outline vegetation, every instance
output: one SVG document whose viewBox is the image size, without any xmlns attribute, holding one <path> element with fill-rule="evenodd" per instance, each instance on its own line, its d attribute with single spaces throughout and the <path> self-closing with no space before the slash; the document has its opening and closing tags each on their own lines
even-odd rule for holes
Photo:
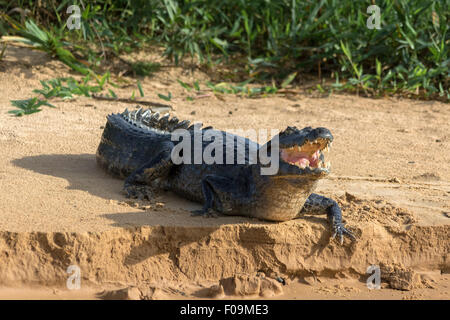
<svg viewBox="0 0 450 320">
<path fill-rule="evenodd" d="M 230 69 L 231 81 L 249 81 L 267 83 L 260 88 L 249 89 L 245 86 L 207 85 L 213 90 L 226 93 L 259 92 L 271 93 L 291 82 L 297 81 L 308 75 L 313 75 L 319 91 L 332 90 L 346 90 L 370 95 L 403 94 L 426 98 L 450 99 L 449 84 L 450 43 L 449 20 L 450 0 L 380 0 L 375 2 L 381 9 L 380 29 L 369 29 L 367 8 L 373 1 L 327 0 L 252 0 L 96 0 L 90 1 L 22 0 L 0 1 L 0 32 L 9 36 L 20 36 L 22 40 L 54 56 L 81 74 L 98 73 L 109 58 L 141 48 L 146 45 L 156 45 L 164 47 L 163 54 L 177 63 L 195 64 L 208 68 Z M 69 5 L 78 5 L 81 9 L 81 29 L 69 30 L 66 26 L 68 15 L 66 11 Z M 139 62 L 130 64 L 131 71 L 144 77 L 159 69 L 159 64 Z M 159 96 L 165 100 L 171 100 L 171 94 Z M 332 78 L 332 83 L 323 80 Z"/>
<path fill-rule="evenodd" d="M 73 77 L 67 78 L 61 78 L 53 79 L 46 81 L 40 81 L 43 87 L 42 89 L 36 89 L 32 92 L 43 95 L 47 99 L 58 97 L 64 99 L 72 99 L 74 95 L 82 95 L 88 97 L 90 97 L 92 93 L 96 93 L 102 91 L 106 80 L 108 79 L 108 74 L 106 74 L 98 81 L 98 85 L 92 86 L 88 85 L 89 77 L 85 77 L 83 81 L 77 82 Z"/>
<path fill-rule="evenodd" d="M 14 107 L 18 108 L 14 110 L 10 110 L 9 113 L 19 116 L 26 115 L 42 111 L 41 106 L 46 105 L 44 106 L 54 107 L 54 106 L 50 104 L 45 100 L 41 100 L 36 97 L 33 98 L 25 100 L 12 100 L 11 102 Z"/>
</svg>

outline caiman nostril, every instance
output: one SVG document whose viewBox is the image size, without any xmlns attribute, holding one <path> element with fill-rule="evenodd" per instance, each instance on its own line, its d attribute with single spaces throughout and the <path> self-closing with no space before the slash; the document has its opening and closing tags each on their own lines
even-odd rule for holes
<svg viewBox="0 0 450 320">
<path fill-rule="evenodd" d="M 319 127 L 314 130 L 314 134 L 316 135 L 315 139 L 320 138 L 328 139 L 332 141 L 333 139 L 333 137 L 330 131 L 326 128 L 322 127 Z"/>
</svg>

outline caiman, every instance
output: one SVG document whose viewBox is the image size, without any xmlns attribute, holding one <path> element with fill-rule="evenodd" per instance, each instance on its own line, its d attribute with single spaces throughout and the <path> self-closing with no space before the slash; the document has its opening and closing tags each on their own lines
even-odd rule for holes
<svg viewBox="0 0 450 320">
<path fill-rule="evenodd" d="M 330 131 L 323 127 L 307 127 L 300 129 L 290 126 L 273 137 L 266 143 L 261 145 L 247 138 L 190 122 L 186 120 L 182 121 L 167 114 L 161 117 L 158 112 L 140 109 L 106 116 L 107 120 L 96 156 L 98 164 L 111 174 L 125 179 L 124 188 L 127 197 L 149 199 L 156 189 L 170 190 L 183 197 L 203 204 L 202 210 L 193 211 L 193 215 L 213 216 L 219 213 L 226 215 L 238 215 L 273 221 L 286 221 L 305 215 L 326 215 L 330 224 L 332 238 L 339 237 L 341 245 L 345 235 L 355 241 L 354 235 L 343 225 L 341 210 L 337 202 L 329 198 L 313 193 L 318 181 L 329 173 L 330 165 L 325 160 L 324 154 L 332 145 L 333 137 Z M 274 174 L 264 174 L 263 171 L 271 165 L 266 159 L 276 159 L 278 166 Z M 199 160 L 197 156 L 209 148 L 215 162 Z M 182 139 L 191 139 L 188 149 L 179 148 L 180 132 L 189 134 Z M 217 137 L 226 142 L 217 148 Z M 256 151 L 256 158 L 250 156 Z M 215 149 L 210 146 L 214 141 Z"/>
</svg>

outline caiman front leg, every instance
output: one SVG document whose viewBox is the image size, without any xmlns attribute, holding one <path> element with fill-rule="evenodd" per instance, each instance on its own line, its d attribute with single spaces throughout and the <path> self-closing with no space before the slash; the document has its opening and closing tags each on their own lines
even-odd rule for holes
<svg viewBox="0 0 450 320">
<path fill-rule="evenodd" d="M 149 200 L 150 198 L 148 190 L 149 190 L 151 184 L 155 179 L 160 178 L 168 174 L 173 165 L 173 163 L 170 158 L 171 154 L 171 150 L 164 150 L 158 154 L 149 161 L 129 175 L 124 183 L 124 189 L 127 197 L 143 199 Z"/>
<path fill-rule="evenodd" d="M 203 209 L 191 211 L 193 216 L 202 216 L 207 217 L 216 216 L 216 213 L 214 209 L 225 214 L 231 212 L 237 206 L 244 206 L 250 199 L 248 192 L 248 183 L 246 183 L 240 179 L 239 180 L 223 176 L 211 174 L 213 175 L 207 175 L 202 181 L 202 192 L 204 199 Z"/>
<path fill-rule="evenodd" d="M 192 210 L 192 216 L 196 216 L 213 217 L 218 216 L 214 210 L 215 203 L 220 201 L 218 192 L 223 193 L 231 193 L 232 183 L 232 179 L 220 176 L 214 175 L 208 175 L 201 181 L 202 187 L 202 192 L 204 199 L 203 209 L 197 210 Z M 220 204 L 216 204 L 216 206 Z"/>
<path fill-rule="evenodd" d="M 347 230 L 342 222 L 342 215 L 341 210 L 337 202 L 329 198 L 313 193 L 308 197 L 305 203 L 301 211 L 300 210 L 300 215 L 307 214 L 327 214 L 328 220 L 331 226 L 333 234 L 331 238 L 334 239 L 338 235 L 340 239 L 340 243 L 343 244 L 344 235 L 350 237 L 354 242 L 356 239 L 351 231 Z"/>
</svg>

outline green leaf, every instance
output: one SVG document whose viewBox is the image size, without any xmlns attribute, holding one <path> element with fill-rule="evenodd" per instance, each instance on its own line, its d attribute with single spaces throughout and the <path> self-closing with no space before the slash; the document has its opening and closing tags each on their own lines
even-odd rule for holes
<svg viewBox="0 0 450 320">
<path fill-rule="evenodd" d="M 105 83 L 108 79 L 109 79 L 110 75 L 108 70 L 100 79 L 99 81 L 97 78 L 97 81 L 100 87 L 103 88 L 103 87 Z"/>
<path fill-rule="evenodd" d="M 198 80 L 197 82 L 196 80 L 193 84 L 194 87 L 196 91 L 200 91 L 200 88 Z"/>
<path fill-rule="evenodd" d="M 166 101 L 170 101 L 172 97 L 171 93 L 169 92 L 168 96 L 166 96 L 162 94 L 158 94 L 158 97 Z"/>
<path fill-rule="evenodd" d="M 317 86 L 317 88 L 320 92 L 321 93 L 325 93 L 325 91 L 323 87 L 319 84 L 317 84 L 316 88 Z"/>
<path fill-rule="evenodd" d="M 109 89 L 108 90 L 110 94 L 113 98 L 117 98 L 117 96 L 113 90 Z"/>
<path fill-rule="evenodd" d="M 381 64 L 379 60 L 378 59 L 377 57 L 376 59 L 376 73 L 378 77 L 381 77 Z"/>
<path fill-rule="evenodd" d="M 15 116 L 20 116 L 24 115 L 24 111 L 22 110 L 11 110 L 9 111 L 7 112 L 9 113 L 17 115 Z"/>
<path fill-rule="evenodd" d="M 287 77 L 284 79 L 281 85 L 281 88 L 286 88 L 295 78 L 297 74 L 297 72 L 293 72 L 295 73 L 292 73 Z"/>
<path fill-rule="evenodd" d="M 144 93 L 141 85 L 141 83 L 138 79 L 137 84 L 140 94 L 141 97 L 144 97 Z"/>
<path fill-rule="evenodd" d="M 178 79 L 177 78 L 178 83 L 184 88 L 188 91 L 191 91 L 192 89 L 188 84 Z"/>
</svg>

